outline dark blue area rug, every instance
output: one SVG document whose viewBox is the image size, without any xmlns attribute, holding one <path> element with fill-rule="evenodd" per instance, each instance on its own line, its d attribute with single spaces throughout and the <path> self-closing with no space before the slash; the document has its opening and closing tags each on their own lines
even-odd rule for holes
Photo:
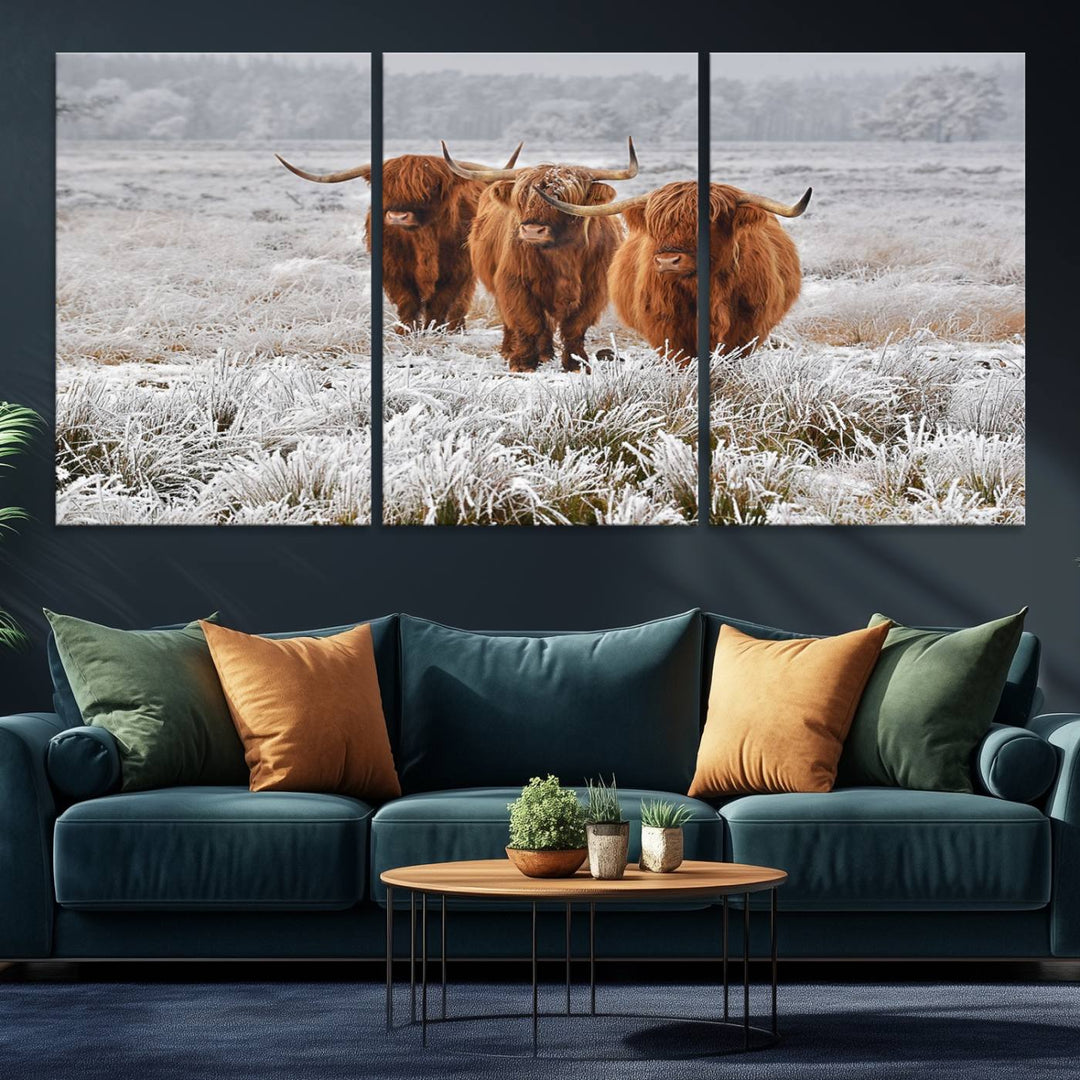
<svg viewBox="0 0 1080 1080">
<path fill-rule="evenodd" d="M 476 1077 L 481 1078 L 627 1078 L 837 1080 L 848 1077 L 1021 1078 L 1080 1076 L 1080 985 L 1045 983 L 994 985 L 909 984 L 808 984 L 780 987 L 781 1044 L 742 1055 L 676 1060 L 686 1054 L 734 1046 L 734 1034 L 689 1023 L 632 1020 L 610 1016 L 542 1019 L 539 1060 L 480 1057 L 480 1049 L 531 1054 L 531 1021 L 526 1018 L 430 1025 L 428 1050 L 421 1049 L 419 1028 L 408 1027 L 408 987 L 398 987 L 396 1010 L 399 1026 L 390 1037 L 384 1031 L 384 988 L 375 982 L 161 983 L 0 983 L 0 1077 L 25 1080 L 348 1080 L 354 1078 Z M 719 1007 L 718 994 L 708 987 L 663 984 L 658 986 L 602 986 L 597 1005 L 602 1012 L 666 1012 L 700 1017 Z M 528 1010 L 529 988 L 501 983 L 450 986 L 450 1014 Z M 542 1009 L 557 1010 L 565 1005 L 559 986 L 542 986 Z M 768 989 L 755 985 L 753 1006 L 767 1025 Z M 575 987 L 574 1009 L 587 1009 L 586 991 Z M 741 987 L 731 996 L 734 1011 L 741 1005 Z M 431 999 L 432 1016 L 440 1001 L 437 988 Z"/>
</svg>

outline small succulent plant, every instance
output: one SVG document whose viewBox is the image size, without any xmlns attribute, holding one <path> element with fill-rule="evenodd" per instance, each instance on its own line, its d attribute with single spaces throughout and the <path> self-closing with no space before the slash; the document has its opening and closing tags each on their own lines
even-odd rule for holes
<svg viewBox="0 0 1080 1080">
<path fill-rule="evenodd" d="M 666 829 L 683 827 L 691 818 L 693 813 L 684 805 L 677 805 L 669 801 L 657 800 L 642 803 L 641 812 L 641 823 L 643 827 Z"/>
</svg>

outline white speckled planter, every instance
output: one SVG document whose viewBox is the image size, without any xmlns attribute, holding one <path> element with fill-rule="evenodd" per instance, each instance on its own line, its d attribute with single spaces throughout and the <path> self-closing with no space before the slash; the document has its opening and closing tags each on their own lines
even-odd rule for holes
<svg viewBox="0 0 1080 1080">
<path fill-rule="evenodd" d="M 659 873 L 668 873 L 674 871 L 682 863 L 684 856 L 684 840 L 682 827 L 672 828 L 663 828 L 643 826 L 641 832 L 641 856 L 639 866 L 643 870 Z"/>
<path fill-rule="evenodd" d="M 594 879 L 609 880 L 622 878 L 627 864 L 629 835 L 629 821 L 615 823 L 589 823 L 586 827 L 587 831 L 590 873 Z"/>
</svg>

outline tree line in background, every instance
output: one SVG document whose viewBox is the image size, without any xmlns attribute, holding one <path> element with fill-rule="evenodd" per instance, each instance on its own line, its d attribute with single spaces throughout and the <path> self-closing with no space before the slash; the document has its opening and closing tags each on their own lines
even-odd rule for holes
<svg viewBox="0 0 1080 1080">
<path fill-rule="evenodd" d="M 77 138 L 234 140 L 363 139 L 369 137 L 370 77 L 366 64 L 322 64 L 285 55 L 241 57 L 231 54 L 67 54 L 58 58 L 57 103 L 58 135 Z M 980 73 L 963 67 L 945 67 L 917 74 L 854 74 L 746 81 L 727 78 L 717 57 L 711 91 L 711 132 L 714 140 L 839 141 L 862 139 L 1016 139 L 1024 135 L 1024 73 L 1021 64 Z M 642 144 L 691 141 L 697 137 L 697 89 L 692 77 L 645 74 L 630 76 L 477 75 L 448 70 L 413 74 L 385 73 L 383 130 L 387 139 L 525 140 L 534 145 L 619 140 L 632 133 Z"/>
</svg>

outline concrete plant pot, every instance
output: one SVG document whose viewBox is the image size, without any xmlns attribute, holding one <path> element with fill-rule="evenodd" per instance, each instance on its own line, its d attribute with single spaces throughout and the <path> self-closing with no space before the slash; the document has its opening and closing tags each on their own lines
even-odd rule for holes
<svg viewBox="0 0 1080 1080">
<path fill-rule="evenodd" d="M 668 873 L 677 869 L 684 859 L 684 840 L 682 827 L 666 828 L 642 826 L 641 835 L 641 856 L 639 865 L 642 870 L 658 873 Z"/>
<path fill-rule="evenodd" d="M 588 823 L 586 827 L 588 842 L 588 852 L 590 873 L 594 879 L 609 880 L 622 878 L 627 865 L 630 822 L 625 821 L 616 823 Z"/>
</svg>

